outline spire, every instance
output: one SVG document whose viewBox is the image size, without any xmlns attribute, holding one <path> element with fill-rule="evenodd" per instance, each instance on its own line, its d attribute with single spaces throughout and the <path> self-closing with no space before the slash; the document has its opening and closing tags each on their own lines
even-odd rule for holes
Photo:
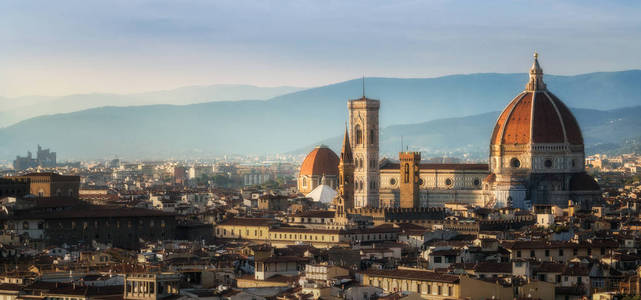
<svg viewBox="0 0 641 300">
<path fill-rule="evenodd" d="M 529 72 L 529 81 L 526 86 L 526 91 L 530 91 L 545 90 L 546 86 L 543 80 L 543 71 L 539 64 L 538 59 L 538 54 L 535 50 L 534 55 L 534 61 L 532 66 Z"/>
<path fill-rule="evenodd" d="M 341 153 L 341 161 L 343 161 L 343 163 L 351 163 L 353 160 L 352 152 L 350 144 L 348 131 L 346 123 L 344 138 Z"/>
<path fill-rule="evenodd" d="M 327 183 L 325 173 L 323 173 L 321 180 L 321 185 L 327 185 Z"/>
</svg>

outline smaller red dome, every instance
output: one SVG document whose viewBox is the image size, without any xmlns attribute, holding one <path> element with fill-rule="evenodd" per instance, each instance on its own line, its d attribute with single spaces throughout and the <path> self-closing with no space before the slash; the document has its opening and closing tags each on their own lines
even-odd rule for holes
<svg viewBox="0 0 641 300">
<path fill-rule="evenodd" d="M 320 175 L 318 176 L 327 175 L 338 175 L 338 169 L 339 159 L 337 155 L 330 149 L 327 146 L 322 145 L 318 146 L 312 151 L 307 155 L 301 166 L 300 175 Z"/>
</svg>

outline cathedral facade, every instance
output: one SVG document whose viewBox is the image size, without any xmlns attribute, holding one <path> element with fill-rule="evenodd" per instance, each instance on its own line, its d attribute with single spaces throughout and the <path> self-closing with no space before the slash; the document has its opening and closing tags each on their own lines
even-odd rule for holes
<svg viewBox="0 0 641 300">
<path fill-rule="evenodd" d="M 597 182 L 585 172 L 584 149 L 582 134 L 577 121 L 562 101 L 548 90 L 543 80 L 543 71 L 535 54 L 529 80 L 524 91 L 515 97 L 500 114 L 490 138 L 489 164 L 444 164 L 422 163 L 419 152 L 400 152 L 398 162 L 385 159 L 379 161 L 379 134 L 378 113 L 381 101 L 364 98 L 348 101 L 349 117 L 349 130 L 345 133 L 339 167 L 339 193 L 334 203 L 340 213 L 347 214 L 351 210 L 361 208 L 392 208 L 415 209 L 444 207 L 448 203 L 485 207 L 511 207 L 528 209 L 537 204 L 547 204 L 565 207 L 572 203 L 587 207 L 601 199 L 601 191 Z"/>
</svg>

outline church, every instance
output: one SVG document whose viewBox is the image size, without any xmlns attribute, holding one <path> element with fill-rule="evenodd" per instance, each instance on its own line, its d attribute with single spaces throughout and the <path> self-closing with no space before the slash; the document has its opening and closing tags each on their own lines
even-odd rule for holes
<svg viewBox="0 0 641 300">
<path fill-rule="evenodd" d="M 400 152 L 397 161 L 379 160 L 379 117 L 380 101 L 364 97 L 348 101 L 348 125 L 345 131 L 340 155 L 336 156 L 327 148 L 315 149 L 306 159 L 299 178 L 299 190 L 310 190 L 319 184 L 322 176 L 331 176 L 331 187 L 339 189 L 334 204 L 338 216 L 349 214 L 350 210 L 358 208 L 442 208 L 449 203 L 492 208 L 512 207 L 529 210 L 533 205 L 554 205 L 565 207 L 571 204 L 586 208 L 601 200 L 601 190 L 597 182 L 585 172 L 585 158 L 583 137 L 577 121 L 567 106 L 547 88 L 543 80 L 543 72 L 536 53 L 525 89 L 510 101 L 499 116 L 489 139 L 489 164 L 446 164 L 422 163 L 420 152 Z M 313 174 L 312 169 L 322 170 L 328 174 Z M 318 163 L 314 158 L 319 157 Z"/>
</svg>

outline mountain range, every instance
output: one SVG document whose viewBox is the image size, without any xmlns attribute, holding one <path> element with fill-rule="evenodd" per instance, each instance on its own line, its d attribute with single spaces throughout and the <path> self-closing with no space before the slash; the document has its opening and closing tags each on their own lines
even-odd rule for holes
<svg viewBox="0 0 641 300">
<path fill-rule="evenodd" d="M 346 118 L 346 100 L 361 97 L 363 83 L 360 78 L 330 85 L 287 93 L 267 100 L 221 101 L 183 105 L 154 105 L 119 107 L 102 107 L 67 113 L 38 116 L 0 129 L 0 159 L 10 159 L 31 149 L 38 143 L 56 150 L 62 159 L 85 159 L 110 157 L 114 155 L 127 158 L 170 158 L 197 157 L 204 158 L 224 154 L 256 154 L 289 152 L 294 150 L 307 151 L 312 145 L 322 142 L 335 146 L 340 140 Z M 523 87 L 527 81 L 527 74 L 472 74 L 418 79 L 383 78 L 365 78 L 365 95 L 370 98 L 381 99 L 381 151 L 392 155 L 400 149 L 400 137 L 411 148 L 431 153 L 460 154 L 466 153 L 483 158 L 487 152 L 489 134 L 498 114 Z M 582 128 L 588 147 L 608 144 L 615 145 L 626 139 L 638 137 L 641 121 L 637 120 L 641 112 L 641 70 L 563 76 L 546 75 L 545 80 L 549 89 L 573 109 Z"/>
<path fill-rule="evenodd" d="M 162 104 L 183 105 L 215 101 L 234 101 L 251 99 L 263 100 L 301 90 L 302 88 L 286 86 L 276 87 L 260 87 L 248 85 L 209 85 L 207 86 L 191 86 L 168 90 L 129 94 L 121 94 L 101 93 L 69 95 L 60 97 L 30 96 L 11 98 L 0 97 L 0 127 L 4 127 L 26 119 L 42 115 L 72 112 L 92 108 L 108 106 L 133 106 Z"/>
</svg>

